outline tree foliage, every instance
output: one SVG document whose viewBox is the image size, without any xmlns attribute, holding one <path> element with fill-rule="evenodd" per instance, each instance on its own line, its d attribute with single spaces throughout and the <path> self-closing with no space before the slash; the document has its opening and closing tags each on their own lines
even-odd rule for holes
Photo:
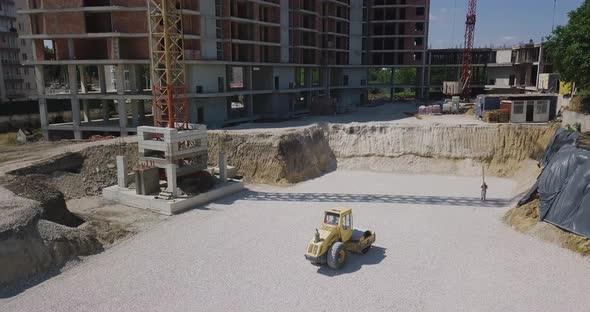
<svg viewBox="0 0 590 312">
<path fill-rule="evenodd" d="M 581 7 L 569 13 L 569 21 L 567 25 L 557 27 L 549 38 L 546 44 L 546 51 L 548 55 L 552 60 L 560 73 L 562 80 L 572 81 L 584 88 L 590 87 L 590 0 L 585 0 Z"/>
<path fill-rule="evenodd" d="M 417 81 L 417 72 L 416 68 L 401 68 L 397 70 L 395 74 L 395 78 L 396 84 L 403 85 L 408 85 L 415 84 Z"/>
</svg>

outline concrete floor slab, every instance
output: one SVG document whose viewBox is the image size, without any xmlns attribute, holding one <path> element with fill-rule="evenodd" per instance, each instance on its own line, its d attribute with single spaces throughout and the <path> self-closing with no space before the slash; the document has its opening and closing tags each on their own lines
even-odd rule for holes
<svg viewBox="0 0 590 312">
<path fill-rule="evenodd" d="M 317 179 L 289 187 L 251 186 L 249 190 L 171 218 L 99 255 L 88 258 L 81 264 L 14 297 L 0 300 L 2 311 L 341 311 L 584 311 L 590 305 L 590 299 L 584 294 L 590 291 L 590 264 L 588 260 L 569 251 L 514 231 L 502 223 L 500 218 L 507 209 L 502 207 L 510 198 L 515 184 L 509 180 L 488 177 L 489 196 L 497 202 L 483 206 L 478 200 L 480 179 L 463 177 L 420 176 L 337 171 Z M 322 210 L 334 206 L 348 206 L 353 208 L 355 226 L 373 229 L 378 234 L 375 246 L 367 255 L 351 255 L 345 269 L 337 271 L 311 265 L 303 256 L 308 241 L 321 220 Z"/>
</svg>

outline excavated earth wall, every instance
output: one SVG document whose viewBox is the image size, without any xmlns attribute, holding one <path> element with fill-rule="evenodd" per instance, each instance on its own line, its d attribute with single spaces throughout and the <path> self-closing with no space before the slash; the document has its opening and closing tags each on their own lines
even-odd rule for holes
<svg viewBox="0 0 590 312">
<path fill-rule="evenodd" d="M 208 143 L 209 147 L 209 161 L 212 165 L 216 165 L 220 147 L 225 151 L 229 164 L 237 167 L 238 172 L 249 182 L 280 184 L 285 183 L 296 183 L 320 176 L 322 173 L 335 169 L 336 159 L 329 145 L 322 127 L 316 126 L 310 127 L 296 128 L 287 130 L 265 131 L 209 131 Z"/>
<path fill-rule="evenodd" d="M 540 157 L 555 131 L 552 127 L 541 125 L 447 125 L 440 124 L 422 125 L 375 123 L 364 123 L 362 124 L 332 124 L 328 126 L 329 144 L 337 159 L 339 168 L 387 171 L 397 171 L 466 174 L 481 174 L 481 164 L 485 165 L 493 175 L 509 176 L 519 169 L 523 161 Z"/>
</svg>

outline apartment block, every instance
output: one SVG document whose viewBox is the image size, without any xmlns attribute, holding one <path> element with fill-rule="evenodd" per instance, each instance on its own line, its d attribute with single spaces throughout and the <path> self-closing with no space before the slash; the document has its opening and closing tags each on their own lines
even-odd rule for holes
<svg viewBox="0 0 590 312">
<path fill-rule="evenodd" d="M 30 68 L 21 67 L 21 60 L 26 60 L 32 56 L 27 50 L 27 43 L 18 39 L 18 32 L 22 31 L 24 25 L 17 20 L 15 2 L 10 0 L 0 0 L 0 102 L 18 102 L 26 100 L 27 96 L 34 88 L 34 84 L 31 83 L 34 76 Z"/>
<path fill-rule="evenodd" d="M 214 128 L 260 120 L 282 120 L 312 113 L 318 98 L 327 98 L 336 103 L 337 112 L 351 112 L 367 102 L 370 90 L 377 88 L 389 89 L 392 95 L 401 88 L 411 89 L 419 97 L 424 96 L 428 87 L 425 82 L 429 7 L 429 0 L 179 0 L 182 16 L 190 121 Z M 30 33 L 20 37 L 32 41 L 33 57 L 25 63 L 35 68 L 37 92 L 34 97 L 39 103 L 44 134 L 48 137 L 51 131 L 71 132 L 76 139 L 103 131 L 125 135 L 135 132 L 138 125 L 151 124 L 151 84 L 149 62 L 149 38 L 147 0 L 27 0 L 26 7 L 18 11 L 28 22 Z M 368 83 L 369 71 L 387 70 L 394 72 L 403 68 L 413 70 L 417 79 L 404 85 L 396 84 L 394 76 L 375 85 Z M 73 119 L 50 123 L 47 117 L 48 108 L 68 103 Z"/>
</svg>

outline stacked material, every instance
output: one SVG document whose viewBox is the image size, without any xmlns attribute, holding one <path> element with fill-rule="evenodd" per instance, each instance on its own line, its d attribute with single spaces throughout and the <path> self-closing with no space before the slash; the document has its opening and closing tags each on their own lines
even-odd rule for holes
<svg viewBox="0 0 590 312">
<path fill-rule="evenodd" d="M 499 118 L 498 114 L 496 110 L 491 110 L 489 111 L 485 111 L 483 115 L 483 118 L 484 122 L 493 123 L 497 123 L 499 122 Z"/>
<path fill-rule="evenodd" d="M 498 111 L 497 109 L 498 115 L 499 123 L 509 123 L 510 121 L 510 117 L 511 113 L 510 110 L 506 109 L 499 109 Z"/>
<path fill-rule="evenodd" d="M 496 110 L 485 111 L 482 119 L 486 122 L 491 123 L 506 123 L 510 122 L 510 112 L 509 110 L 501 109 Z"/>
</svg>

